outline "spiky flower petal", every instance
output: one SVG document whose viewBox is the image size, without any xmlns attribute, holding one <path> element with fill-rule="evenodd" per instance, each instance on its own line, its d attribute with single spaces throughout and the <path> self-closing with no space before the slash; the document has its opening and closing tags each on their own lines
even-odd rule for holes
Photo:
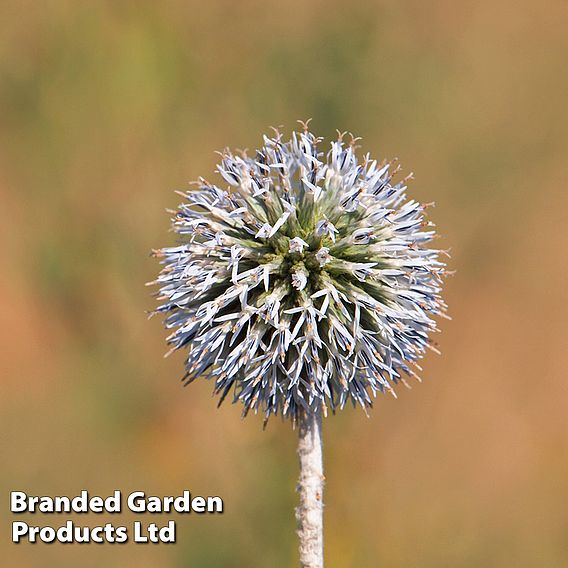
<svg viewBox="0 0 568 568">
<path fill-rule="evenodd" d="M 412 368 L 430 344 L 429 334 L 437 329 L 433 316 L 444 314 L 445 306 L 439 295 L 445 264 L 439 260 L 440 251 L 427 247 L 435 235 L 432 225 L 423 220 L 424 206 L 406 197 L 405 180 L 394 182 L 397 171 L 392 162 L 378 163 L 367 155 L 359 162 L 353 142 L 345 144 L 341 135 L 325 155 L 318 147 L 322 141 L 305 128 L 285 142 L 278 130 L 273 137 L 264 136 L 264 144 L 254 157 L 224 152 L 217 170 L 229 187 L 225 190 L 200 178 L 197 189 L 187 192 L 173 219 L 173 228 L 180 238 L 179 245 L 155 251 L 164 266 L 158 278 L 161 304 L 156 311 L 166 315 L 165 326 L 173 331 L 167 340 L 173 349 L 188 348 L 185 379 L 188 383 L 200 376 L 212 379 L 222 402 L 229 392 L 244 405 L 244 415 L 251 409 L 295 419 L 300 409 L 334 411 L 350 400 L 366 408 L 378 391 L 389 390 L 406 375 L 415 375 Z"/>
</svg>

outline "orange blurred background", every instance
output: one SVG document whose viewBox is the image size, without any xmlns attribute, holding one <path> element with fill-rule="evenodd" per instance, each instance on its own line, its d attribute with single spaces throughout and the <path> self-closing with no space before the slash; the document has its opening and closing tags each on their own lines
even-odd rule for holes
<svg viewBox="0 0 568 568">
<path fill-rule="evenodd" d="M 158 318 L 146 322 L 145 311 L 156 306 L 145 284 L 159 269 L 149 250 L 174 243 L 165 209 L 177 206 L 175 191 L 200 175 L 212 177 L 217 151 L 225 146 L 255 148 L 270 125 L 296 126 L 296 119 L 313 117 L 312 130 L 330 138 L 336 129 L 353 131 L 375 157 L 399 157 L 405 172 L 415 171 L 411 196 L 438 204 L 429 214 L 443 236 L 440 246 L 452 248 L 451 268 L 458 272 L 447 283 L 445 295 L 454 321 L 441 323 L 441 357 L 431 354 L 424 361 L 423 383 L 378 399 L 369 419 L 351 408 L 325 421 L 327 567 L 559 567 L 568 565 L 567 232 L 568 72 L 568 4 L 560 1 L 334 1 L 96 2 L 5 0 L 0 4 L 0 237 L 2 242 L 0 400 L 2 518 L 0 552 L 4 567 L 171 566 L 242 567 L 295 566 L 295 434 L 288 425 L 273 419 L 264 433 L 260 416 L 241 420 L 237 405 L 217 410 L 210 383 L 198 381 L 185 391 L 180 385 L 184 355 L 163 359 L 165 335 Z M 8 491 L 74 495 L 82 489 L 106 496 L 116 489 L 172 496 L 186 488 L 197 494 L 221 494 L 227 511 L 221 516 L 178 516 L 178 545 L 11 545 Z M 57 525 L 68 517 L 34 516 L 29 522 Z M 74 517 L 78 524 L 101 524 L 107 517 Z M 111 521 L 123 525 L 133 520 L 127 515 Z"/>
</svg>

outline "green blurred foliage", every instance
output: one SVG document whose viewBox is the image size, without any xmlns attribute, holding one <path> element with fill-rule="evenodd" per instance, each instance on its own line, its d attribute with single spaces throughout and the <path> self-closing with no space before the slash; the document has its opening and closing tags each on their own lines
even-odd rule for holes
<svg viewBox="0 0 568 568">
<path fill-rule="evenodd" d="M 9 566 L 164 566 L 253 567 L 295 565 L 295 439 L 288 425 L 274 421 L 263 433 L 259 417 L 241 421 L 237 406 L 216 410 L 207 382 L 181 389 L 182 355 L 163 360 L 165 334 L 156 318 L 147 323 L 145 313 L 155 305 L 145 284 L 158 271 L 149 249 L 171 243 L 166 210 L 178 204 L 174 191 L 200 175 L 212 178 L 217 149 L 255 146 L 271 124 L 293 128 L 297 119 L 313 118 L 313 130 L 330 137 L 338 128 L 363 136 L 363 147 L 377 157 L 399 157 L 406 173 L 417 173 L 409 191 L 418 199 L 438 202 L 431 215 L 443 236 L 441 246 L 452 248 L 451 268 L 458 270 L 446 288 L 453 322 L 443 322 L 442 357 L 428 356 L 424 363 L 424 383 L 394 399 L 381 397 L 369 419 L 350 409 L 326 421 L 326 553 L 328 567 L 567 566 L 568 480 L 566 302 L 566 153 L 568 149 L 566 4 L 558 1 L 448 2 L 325 1 L 109 2 L 5 0 L 0 6 L 0 236 L 3 242 L 0 427 L 2 431 L 1 491 L 20 489 L 36 494 L 72 494 L 84 488 L 98 494 L 139 489 L 161 495 L 188 490 L 224 496 L 227 511 L 220 517 L 178 519 L 178 546 L 13 546 L 3 539 L 1 556 Z M 11 517 L 3 506 L 1 532 L 9 535 Z"/>
</svg>

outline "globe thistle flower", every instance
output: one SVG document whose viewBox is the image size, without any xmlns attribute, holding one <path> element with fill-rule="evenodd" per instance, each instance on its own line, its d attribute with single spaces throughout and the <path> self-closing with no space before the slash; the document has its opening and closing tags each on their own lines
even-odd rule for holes
<svg viewBox="0 0 568 568">
<path fill-rule="evenodd" d="M 158 312 L 164 314 L 172 350 L 187 349 L 185 384 L 201 376 L 212 380 L 221 403 L 229 393 L 244 406 L 244 416 L 252 409 L 266 416 L 277 415 L 296 420 L 300 412 L 335 412 L 348 402 L 369 408 L 377 392 L 393 391 L 393 386 L 416 374 L 417 362 L 428 348 L 434 348 L 429 335 L 436 331 L 434 316 L 444 315 L 445 305 L 439 294 L 445 265 L 440 259 L 441 252 L 428 245 L 436 237 L 432 224 L 423 219 L 426 206 L 406 197 L 406 178 L 396 182 L 397 163 L 357 157 L 354 137 L 347 144 L 341 134 L 325 153 L 321 140 L 305 127 L 285 141 L 279 131 L 264 137 L 264 145 L 253 155 L 223 151 L 217 170 L 225 183 L 217 185 L 200 178 L 196 188 L 182 194 L 184 201 L 173 214 L 173 229 L 180 239 L 177 245 L 153 251 L 164 266 L 156 282 L 160 287 Z"/>
<path fill-rule="evenodd" d="M 378 162 L 367 155 L 358 159 L 353 136 L 347 144 L 341 134 L 326 153 L 320 148 L 322 141 L 304 126 L 303 131 L 294 133 L 286 142 L 278 129 L 253 156 L 224 151 L 218 169 L 224 188 L 200 179 L 196 189 L 182 194 L 184 201 L 173 214 L 173 228 L 179 237 L 178 245 L 154 251 L 164 266 L 156 282 L 160 288 L 158 313 L 164 313 L 172 350 L 187 349 L 185 384 L 201 376 L 212 380 L 221 403 L 231 391 L 235 402 L 242 402 L 245 416 L 251 409 L 266 416 L 279 415 L 299 424 L 298 454 L 300 465 L 298 518 L 301 567 L 323 568 L 323 474 L 321 416 L 342 408 L 348 401 L 367 409 L 377 392 L 390 391 L 407 376 L 417 376 L 414 370 L 427 348 L 435 349 L 429 336 L 437 330 L 434 317 L 444 315 L 445 305 L 440 295 L 445 266 L 440 260 L 441 251 L 429 247 L 435 236 L 432 224 L 424 220 L 424 205 L 406 197 L 406 178 L 397 182 L 398 167 L 392 162 Z"/>
</svg>

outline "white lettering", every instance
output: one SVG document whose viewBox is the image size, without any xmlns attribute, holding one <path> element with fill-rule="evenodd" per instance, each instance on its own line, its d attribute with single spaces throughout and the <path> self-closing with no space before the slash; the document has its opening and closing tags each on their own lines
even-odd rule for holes
<svg viewBox="0 0 568 568">
<path fill-rule="evenodd" d="M 146 508 L 145 507 L 145 503 L 144 499 L 146 493 L 139 491 L 131 493 L 128 497 L 127 504 L 129 509 L 133 512 L 145 512 Z"/>
<path fill-rule="evenodd" d="M 12 527 L 12 542 L 16 543 L 20 543 L 20 537 L 28 533 L 28 527 L 27 523 L 23 522 L 13 522 Z"/>
<path fill-rule="evenodd" d="M 13 491 L 11 494 L 11 512 L 16 513 L 23 512 L 27 510 L 27 499 L 26 501 L 27 496 L 25 492 Z"/>
</svg>

